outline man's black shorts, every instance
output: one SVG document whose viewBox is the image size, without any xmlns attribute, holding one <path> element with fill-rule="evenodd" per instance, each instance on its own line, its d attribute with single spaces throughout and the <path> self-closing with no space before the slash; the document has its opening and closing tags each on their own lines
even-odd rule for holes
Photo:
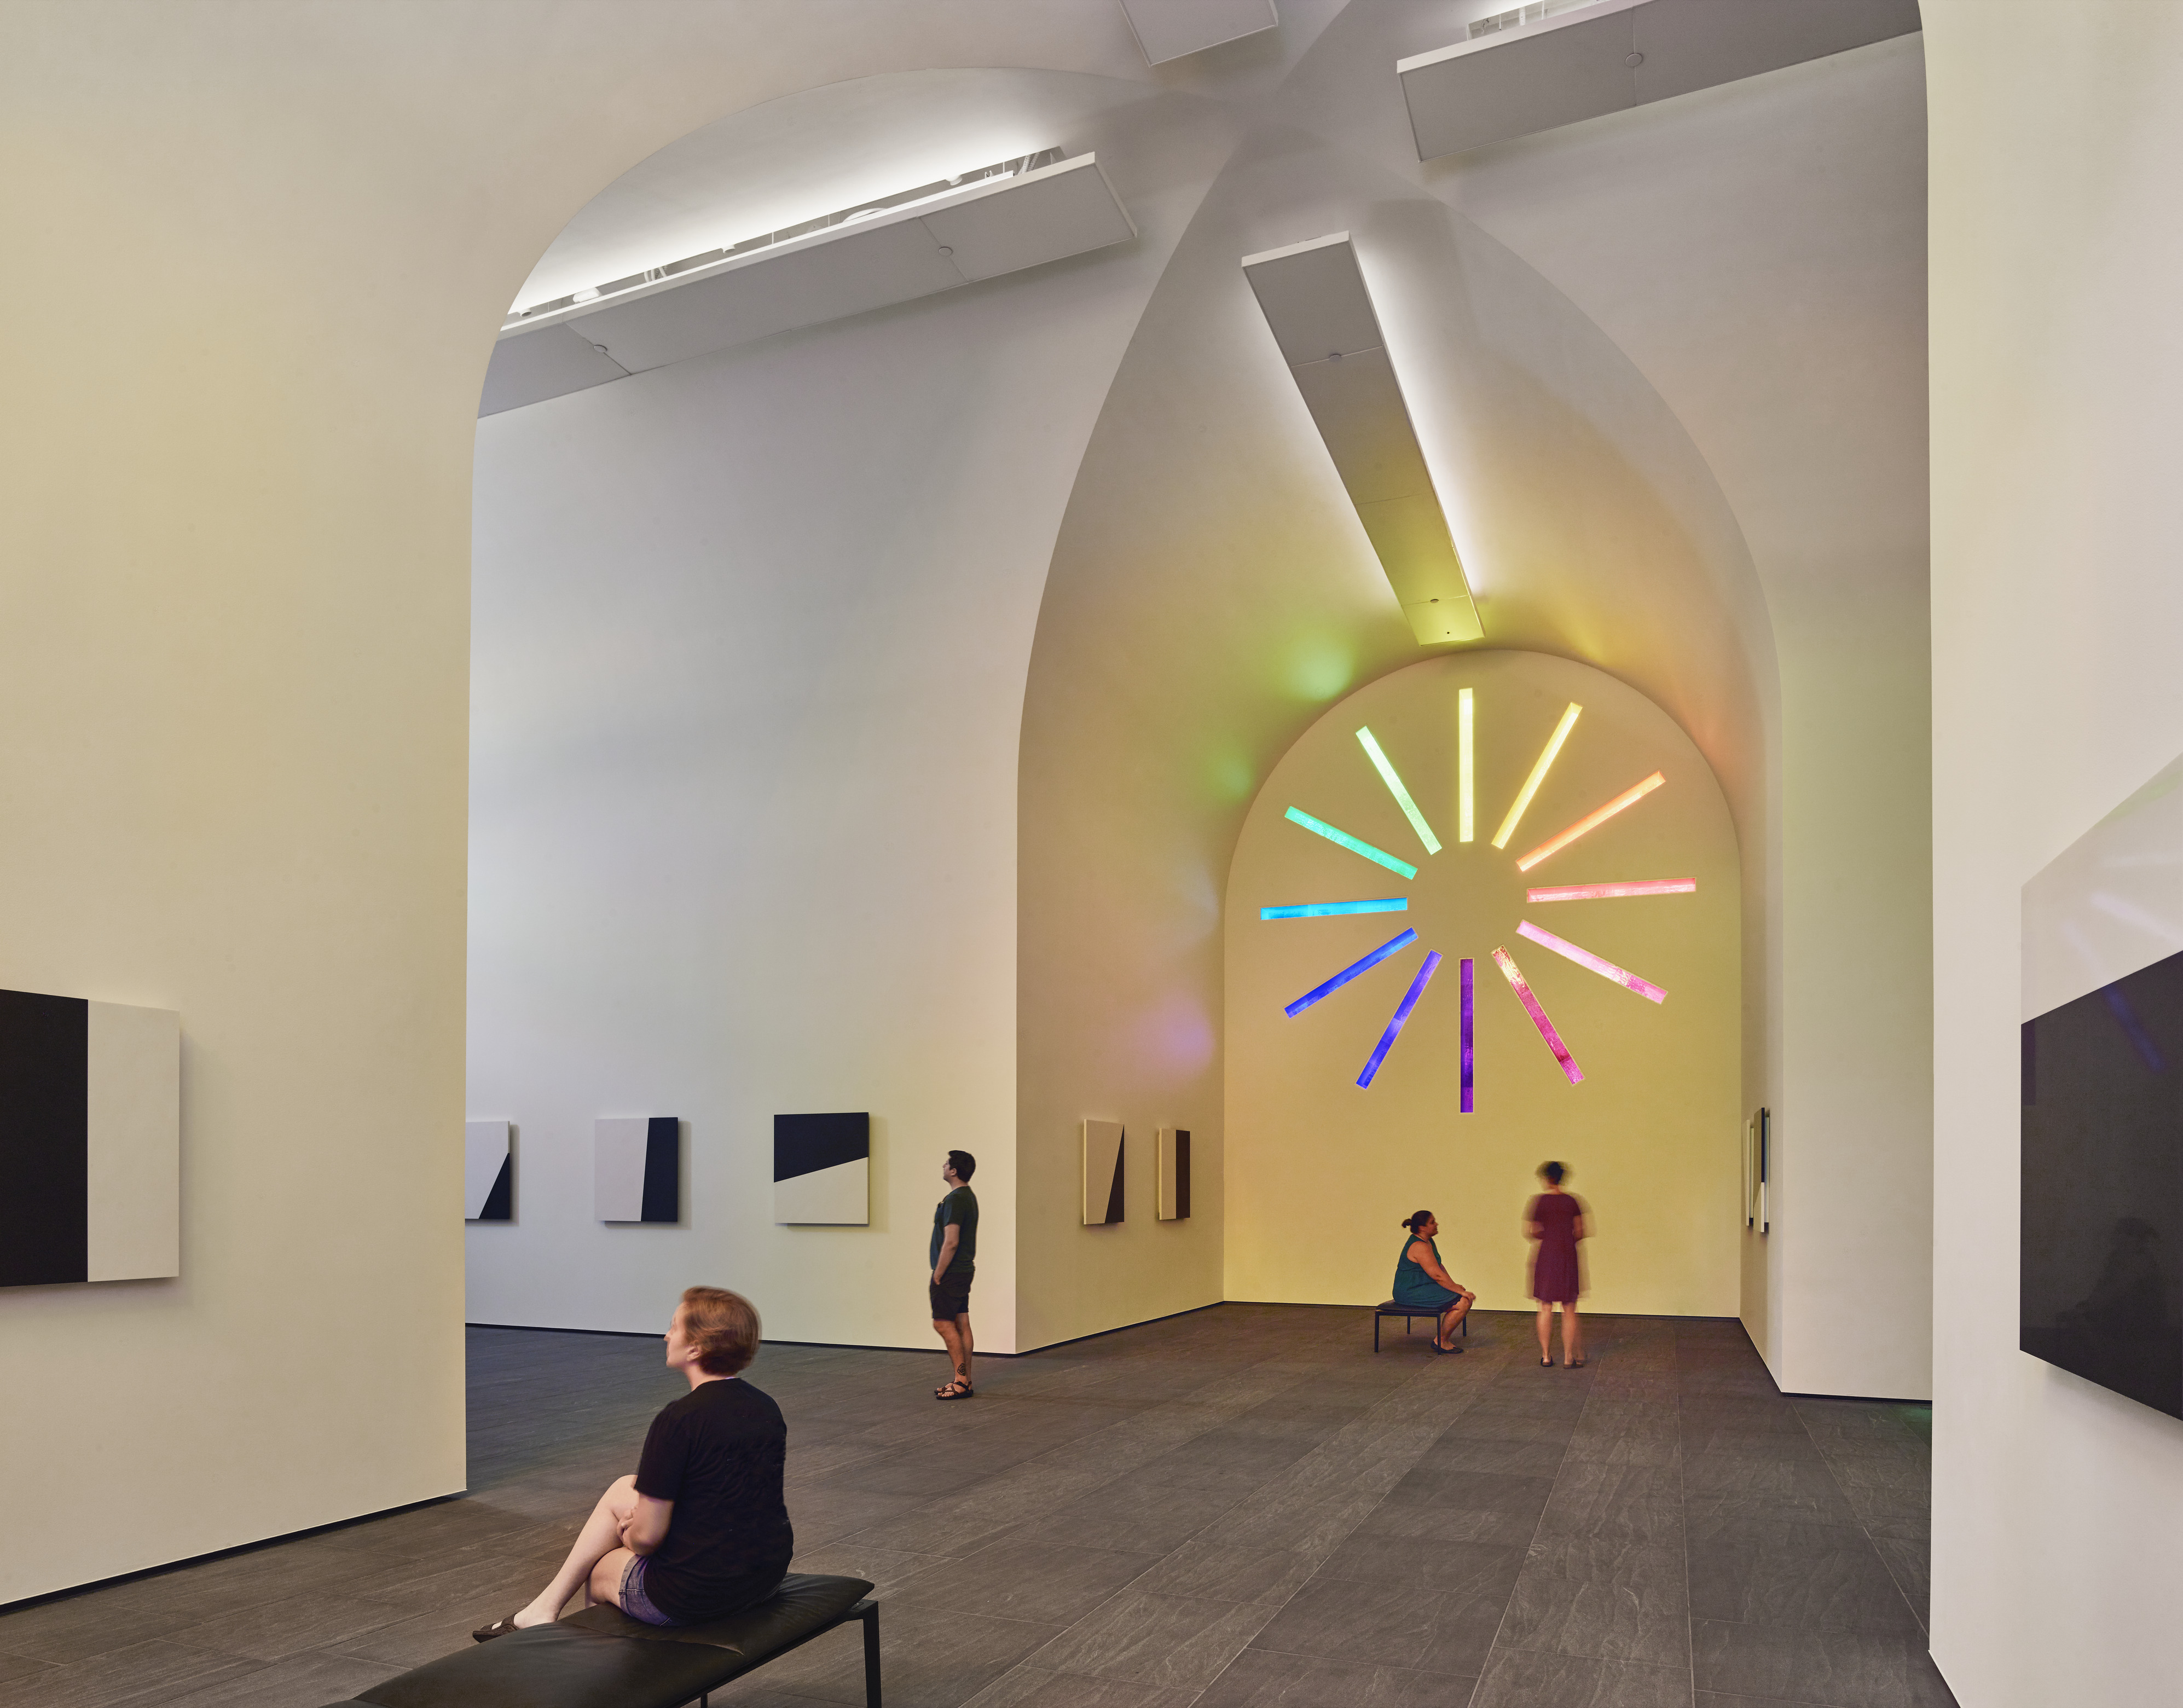
<svg viewBox="0 0 2183 1708">
<path fill-rule="evenodd" d="M 938 1283 L 929 1284 L 931 1315 L 935 1321 L 950 1321 L 968 1312 L 970 1290 L 974 1277 L 972 1272 L 952 1265 Z"/>
</svg>

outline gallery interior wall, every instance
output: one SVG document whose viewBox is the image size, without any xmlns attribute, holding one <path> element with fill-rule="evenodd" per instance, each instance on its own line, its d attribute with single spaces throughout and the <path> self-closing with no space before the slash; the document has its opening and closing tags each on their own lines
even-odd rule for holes
<svg viewBox="0 0 2183 1708">
<path fill-rule="evenodd" d="M 2058 1701 L 2153 1700 L 2174 1693 L 2173 1668 L 2159 1644 L 2118 1639 L 2118 1632 L 2161 1630 L 2183 1589 L 2183 1425 L 2018 1351 L 2019 908 L 2023 882 L 2183 751 L 2183 688 L 2172 659 L 2183 623 L 2183 519 L 2174 501 L 2174 426 L 2183 389 L 2172 289 L 2183 265 L 2172 165 L 2183 149 L 2183 15 L 2172 7 L 2088 3 L 2058 31 L 2040 8 L 1925 1 L 1932 124 L 1936 1085 L 1936 1374 L 1931 1632 L 1935 1655 L 1964 1708 L 2030 1708 Z"/>
<path fill-rule="evenodd" d="M 1387 1298 L 1405 1216 L 1422 1207 L 1437 1214 L 1442 1258 L 1486 1310 L 1529 1309 L 1523 1212 L 1545 1160 L 1562 1160 L 1590 1211 L 1586 1308 L 1646 1315 L 1733 1316 L 1739 1299 L 1741 1021 L 1738 848 L 1726 802 L 1699 751 L 1659 709 L 1604 672 L 1545 654 L 1491 649 L 1422 661 L 1373 682 L 1328 710 L 1283 757 L 1251 807 L 1231 865 L 1225 934 L 1229 1297 L 1367 1305 Z M 1691 894 L 1530 904 L 1529 887 L 1637 878 L 1691 879 Z M 1658 1004 L 1516 934 L 1525 921 L 1638 974 L 1668 993 Z M 1640 801 L 1524 874 L 1518 859 L 1656 771 L 1667 781 Z M 1475 838 L 1458 840 L 1457 695 L 1471 689 L 1475 731 Z M 1583 710 L 1505 848 L 1491 840 L 1569 704 Z M 1507 949 L 1584 1075 L 1571 1084 L 1491 955 Z M 1406 927 L 1417 943 L 1293 1017 L 1284 1007 Z M 1262 906 L 1366 898 L 1403 899 L 1400 914 L 1266 921 Z M 1297 806 L 1419 868 L 1408 880 L 1285 820 Z M 1369 1087 L 1356 1082 L 1429 950 L 1444 957 Z M 1369 727 L 1442 846 L 1430 854 L 1364 754 L 1358 730 Z M 1461 1114 L 1461 958 L 1474 961 L 1474 1108 Z"/>
<path fill-rule="evenodd" d="M 469 1112 L 519 1123 L 515 1220 L 469 1231 L 469 1317 L 479 1321 L 650 1331 L 685 1284 L 704 1279 L 747 1291 L 780 1338 L 936 1348 L 921 1282 L 942 1158 L 953 1147 L 975 1154 L 982 1218 L 975 1321 L 991 1350 L 1014 1350 L 1016 743 L 1027 656 L 1053 538 L 1092 423 L 1146 298 L 1227 143 L 1208 104 L 1104 81 L 994 70 L 902 97 L 912 114 L 1002 103 L 1045 145 L 1094 152 L 1140 230 L 1137 242 L 879 313 L 692 360 L 480 421 L 477 454 Z M 769 1182 L 774 1113 L 850 1110 L 874 1116 L 871 1227 L 775 1227 Z M 597 1115 L 649 1111 L 686 1121 L 685 1215 L 678 1227 L 606 1227 L 592 1207 L 591 1135 Z M 1151 1221 L 1150 1126 L 1131 1120 L 1140 1219 Z M 1187 1237 L 1218 1240 L 1217 1201 Z M 799 98 L 823 131 L 829 92 Z"/>
<path fill-rule="evenodd" d="M 632 163 L 728 110 L 840 78 L 929 64 L 1019 63 L 1142 79 L 1143 62 L 1114 8 L 969 4 L 875 14 L 860 3 L 542 5 L 513 33 L 499 13 L 417 3 L 301 8 L 186 0 L 160 7 L 8 0 L 0 19 L 0 206 L 17 237 L 18 310 L 39 327 L 14 359 L 0 468 L 0 693 L 11 715 L 0 758 L 11 808 L 0 824 L 0 983 L 176 1009 L 185 1028 L 183 1276 L 177 1283 L 36 1290 L 0 1298 L 0 1483 L 14 1534 L 45 1538 L 0 1564 L 1 1601 L 458 1489 L 463 1473 L 461 1186 L 465 663 L 474 414 L 493 333 L 520 280 L 569 214 Z M 340 1310 L 341 1356 L 297 1364 L 297 1302 Z M 162 1397 L 158 1408 L 86 1406 L 111 1377 L 117 1344 Z M 140 245 L 158 271 L 84 264 Z"/>
</svg>

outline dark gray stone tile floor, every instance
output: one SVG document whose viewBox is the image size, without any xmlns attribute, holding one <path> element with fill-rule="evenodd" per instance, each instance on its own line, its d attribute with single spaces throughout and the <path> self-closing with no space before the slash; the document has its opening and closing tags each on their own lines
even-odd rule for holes
<svg viewBox="0 0 2183 1708">
<path fill-rule="evenodd" d="M 1481 1313 L 1464 1358 L 1432 1358 L 1421 1333 L 1372 1354 L 1369 1319 L 1356 1310 L 1228 1305 L 1015 1360 L 984 1361 L 977 1399 L 936 1405 L 940 1354 L 770 1345 L 752 1371 L 791 1420 L 790 1494 L 801 1569 L 869 1577 L 881 1599 L 887 1703 L 909 1708 L 1728 1708 L 1785 1702 L 1824 1708 L 1947 1708 L 1953 1700 L 1925 1654 L 1929 1412 L 1921 1406 L 1781 1396 L 1735 1322 L 1595 1317 L 1589 1368 L 1540 1370 L 1527 1317 Z M 469 1496 L 0 1614 L 0 1708 L 314 1708 L 464 1644 L 471 1627 L 519 1604 L 549 1572 L 603 1484 L 629 1469 L 651 1413 L 680 1391 L 649 1339 L 474 1328 L 470 1332 Z M 722 1708 L 863 1703 L 859 1638 L 837 1632 L 713 1697 Z"/>
</svg>

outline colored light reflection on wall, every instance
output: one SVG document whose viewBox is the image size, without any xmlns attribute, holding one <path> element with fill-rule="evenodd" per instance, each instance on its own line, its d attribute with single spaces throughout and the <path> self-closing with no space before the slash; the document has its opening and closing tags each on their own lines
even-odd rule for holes
<svg viewBox="0 0 2183 1708">
<path fill-rule="evenodd" d="M 1284 814 L 1287 820 L 1408 879 L 1414 879 L 1418 868 L 1293 806 Z"/>
<path fill-rule="evenodd" d="M 1554 1055 L 1572 1085 L 1581 1082 L 1585 1077 L 1513 960 L 1504 949 L 1497 947 L 1491 954 L 1541 1035 Z"/>
<path fill-rule="evenodd" d="M 1474 781 L 1475 715 L 1474 689 L 1464 687 L 1458 693 L 1458 843 L 1469 843 L 1475 840 L 1475 785 Z"/>
<path fill-rule="evenodd" d="M 1341 916 L 1403 912 L 1408 909 L 1408 899 L 1392 898 L 1341 902 L 1291 904 L 1262 907 L 1259 911 L 1262 921 Z"/>
<path fill-rule="evenodd" d="M 1664 773 L 1656 772 L 1575 823 L 1519 859 L 1517 863 L 1518 871 L 1525 871 L 1625 809 L 1664 783 Z"/>
<path fill-rule="evenodd" d="M 1474 961 L 1465 957 L 1459 962 L 1460 1001 L 1460 1113 L 1474 1112 Z"/>
<path fill-rule="evenodd" d="M 1439 853 L 1441 845 L 1410 794 L 1399 775 L 1368 726 L 1356 731 L 1357 738 L 1430 854 Z"/>
<path fill-rule="evenodd" d="M 1438 952 L 1429 952 L 1420 970 L 1413 981 L 1356 1082 L 1359 1088 L 1368 1088 L 1443 959 Z"/>
<path fill-rule="evenodd" d="M 1525 921 L 1518 925 L 1519 934 L 1658 1004 L 1664 1002 L 1666 993 L 1662 988 L 1598 955 Z"/>
<path fill-rule="evenodd" d="M 1623 881 L 1622 882 L 1527 889 L 1526 900 L 1530 904 L 1687 893 L 1694 893 L 1697 887 L 1692 879 Z"/>
<path fill-rule="evenodd" d="M 1346 984 L 1418 940 L 1414 929 L 1407 929 L 1284 1008 L 1284 1012 L 1291 1017 L 1297 1015 Z"/>
<path fill-rule="evenodd" d="M 1504 848 L 1572 730 L 1583 709 L 1578 703 L 1569 703 L 1491 842 L 1495 848 Z"/>
</svg>

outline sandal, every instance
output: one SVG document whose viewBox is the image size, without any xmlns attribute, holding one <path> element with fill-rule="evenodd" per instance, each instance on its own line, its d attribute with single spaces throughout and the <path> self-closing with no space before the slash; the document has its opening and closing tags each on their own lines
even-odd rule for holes
<svg viewBox="0 0 2183 1708">
<path fill-rule="evenodd" d="M 936 1391 L 936 1399 L 944 1401 L 949 1401 L 975 1397 L 975 1390 L 972 1384 L 958 1379 L 950 1383 L 942 1388 Z"/>
<path fill-rule="evenodd" d="M 473 1642 L 482 1643 L 514 1633 L 519 1628 L 514 1623 L 515 1615 L 512 1614 L 472 1631 Z"/>
<path fill-rule="evenodd" d="M 1585 1356 L 1580 1354 L 1573 1360 L 1565 1360 L 1564 1367 L 1572 1369 L 1584 1367 L 1586 1362 Z"/>
<path fill-rule="evenodd" d="M 1466 1349 L 1459 1345 L 1442 1347 L 1436 1339 L 1432 1344 L 1432 1349 L 1436 1354 L 1442 1355 L 1460 1355 Z"/>
<path fill-rule="evenodd" d="M 1551 1369 L 1553 1366 L 1553 1361 L 1550 1356 L 1542 1356 L 1539 1361 L 1540 1367 Z"/>
</svg>

